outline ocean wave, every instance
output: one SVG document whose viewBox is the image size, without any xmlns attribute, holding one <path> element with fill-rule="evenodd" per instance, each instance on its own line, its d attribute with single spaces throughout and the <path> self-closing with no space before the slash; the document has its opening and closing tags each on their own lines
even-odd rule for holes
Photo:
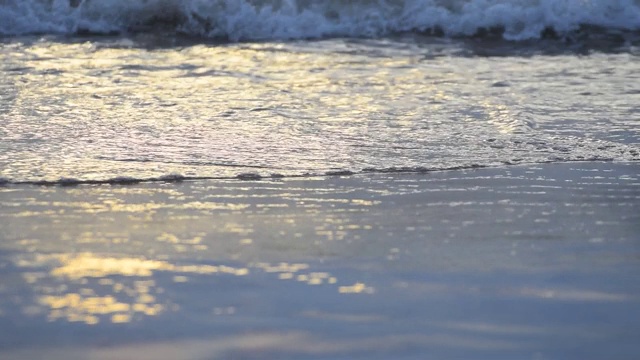
<svg viewBox="0 0 640 360">
<path fill-rule="evenodd" d="M 595 29 L 599 32 L 640 32 L 640 0 L 381 0 L 325 1 L 303 0 L 0 0 L 0 34 L 7 36 L 31 34 L 113 34 L 129 32 L 162 31 L 234 41 L 300 39 L 332 37 L 374 37 L 406 32 L 434 33 L 452 37 L 497 34 L 508 40 L 520 40 L 537 39 L 549 35 L 563 37 L 588 29 Z"/>
</svg>

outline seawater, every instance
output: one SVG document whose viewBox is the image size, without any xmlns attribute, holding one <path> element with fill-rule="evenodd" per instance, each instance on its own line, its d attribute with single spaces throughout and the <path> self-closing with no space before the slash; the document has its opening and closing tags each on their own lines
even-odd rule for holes
<svg viewBox="0 0 640 360">
<path fill-rule="evenodd" d="M 0 0 L 0 359 L 423 359 L 636 359 L 639 351 L 640 117 L 640 19 L 638 1 L 416 0 L 406 1 Z"/>
<path fill-rule="evenodd" d="M 76 1 L 6 0 L 0 4 L 0 72 L 0 177 L 3 182 L 97 182 L 244 176 L 256 177 L 372 171 L 419 171 L 526 163 L 591 160 L 624 161 L 640 159 L 638 121 L 640 4 L 636 1 L 324 1 Z"/>
<path fill-rule="evenodd" d="M 616 30 L 638 30 L 640 15 L 640 3 L 636 0 L 422 0 L 353 0 L 349 1 L 329 0 L 322 1 L 302 0 L 156 0 L 135 1 L 119 0 L 3 0 L 0 10 L 0 33 L 11 35 L 33 33 L 75 33 L 82 32 L 109 33 L 157 27 L 165 27 L 185 34 L 241 40 L 314 38 L 332 36 L 375 36 L 408 31 L 433 31 L 452 36 L 472 35 L 483 29 L 501 29 L 505 38 L 515 40 L 538 38 L 543 30 L 565 35 L 586 26 Z"/>
</svg>

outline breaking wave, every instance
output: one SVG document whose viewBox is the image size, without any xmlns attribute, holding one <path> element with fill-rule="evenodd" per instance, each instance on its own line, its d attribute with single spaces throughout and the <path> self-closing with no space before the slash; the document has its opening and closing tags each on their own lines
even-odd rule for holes
<svg viewBox="0 0 640 360">
<path fill-rule="evenodd" d="M 159 31 L 235 41 L 251 40 L 302 39 L 330 37 L 373 37 L 405 32 L 435 33 L 447 36 L 471 36 L 497 32 L 506 40 L 520 40 L 535 39 L 549 35 L 563 37 L 582 31 L 595 29 L 599 32 L 640 32 L 640 0 L 354 0 L 350 1 L 330 0 L 321 1 L 307 0 L 0 0 L 0 34 L 7 36 L 31 34 L 115 34 L 129 32 Z"/>
</svg>

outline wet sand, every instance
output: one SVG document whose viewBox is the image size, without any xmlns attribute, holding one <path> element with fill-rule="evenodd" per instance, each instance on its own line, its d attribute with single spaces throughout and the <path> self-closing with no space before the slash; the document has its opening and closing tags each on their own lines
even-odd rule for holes
<svg viewBox="0 0 640 360">
<path fill-rule="evenodd" d="M 636 359 L 640 351 L 640 171 L 639 163 L 567 163 L 414 174 L 373 174 L 250 181 L 226 180 L 124 185 L 35 186 L 0 186 L 0 351 L 0 359 L 349 359 Z"/>
</svg>

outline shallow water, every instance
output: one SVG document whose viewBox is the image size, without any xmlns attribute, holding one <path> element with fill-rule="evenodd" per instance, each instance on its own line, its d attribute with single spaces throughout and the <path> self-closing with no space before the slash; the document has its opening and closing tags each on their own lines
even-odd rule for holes
<svg viewBox="0 0 640 360">
<path fill-rule="evenodd" d="M 244 182 L 236 180 L 198 181 L 123 186 L 85 185 L 70 187 L 15 186 L 0 188 L 0 273 L 0 350 L 0 359 L 35 359 L 45 354 L 50 359 L 221 359 L 225 358 L 332 359 L 444 358 L 467 359 L 572 359 L 599 358 L 634 359 L 638 353 L 640 285 L 639 280 L 640 174 L 637 164 L 551 164 L 547 165 L 401 175 L 376 174 Z"/>
<path fill-rule="evenodd" d="M 450 40 L 409 35 L 392 38 L 225 44 L 207 43 L 141 34 L 133 37 L 66 39 L 55 37 L 7 39 L 0 47 L 1 69 L 0 177 L 12 182 L 54 181 L 64 177 L 79 180 L 105 180 L 120 177 L 143 179 L 176 174 L 188 177 L 229 177 L 244 173 L 296 175 L 341 170 L 358 171 L 400 168 L 417 170 L 524 163 L 584 160 L 636 160 L 640 158 L 638 55 L 634 46 L 607 52 L 594 50 L 580 55 L 576 49 L 558 50 L 562 43 L 554 42 L 526 46 L 485 39 Z"/>
</svg>

